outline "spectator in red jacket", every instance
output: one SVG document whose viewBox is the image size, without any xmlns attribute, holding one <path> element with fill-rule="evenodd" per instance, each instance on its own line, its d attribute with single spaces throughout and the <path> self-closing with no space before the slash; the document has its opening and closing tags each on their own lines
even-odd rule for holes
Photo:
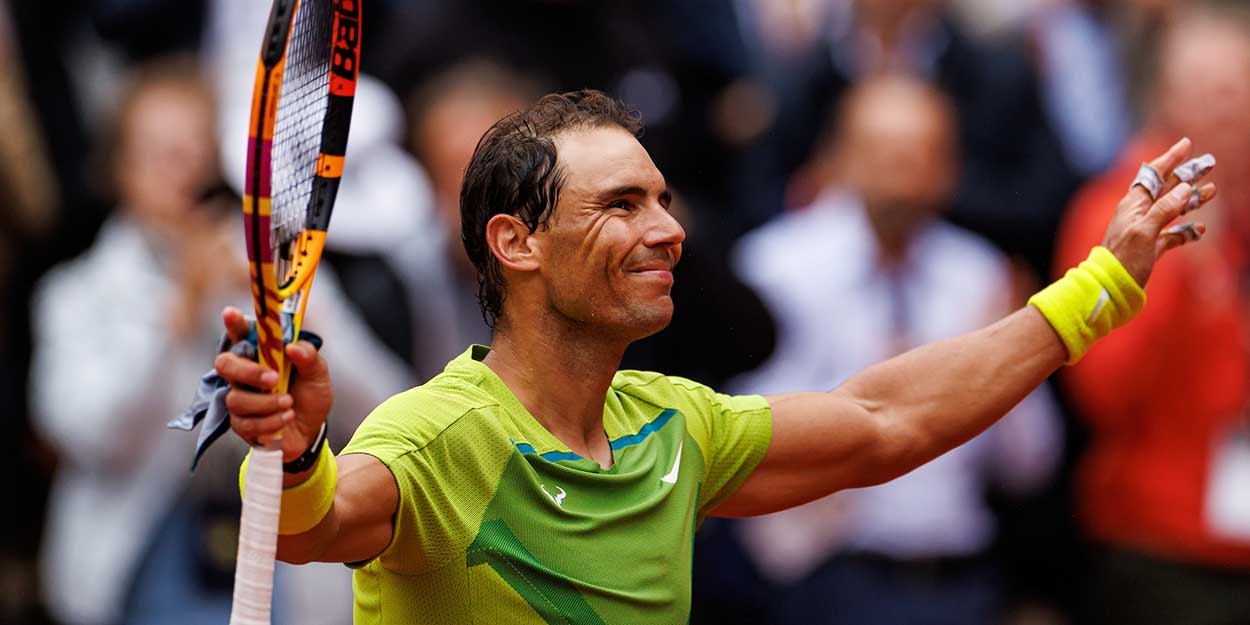
<svg viewBox="0 0 1250 625">
<path fill-rule="evenodd" d="M 1250 282 L 1250 124 L 1250 11 L 1208 7 L 1185 14 L 1169 27 L 1160 46 L 1157 87 L 1189 96 L 1157 101 L 1146 128 L 1114 169 L 1079 193 L 1060 232 L 1055 267 L 1072 266 L 1102 235 L 1115 198 L 1129 185 L 1140 163 L 1170 135 L 1189 135 L 1197 153 L 1212 152 L 1220 161 L 1215 176 L 1221 195 L 1199 218 L 1211 226 L 1205 244 L 1184 250 L 1157 267 L 1147 290 L 1150 305 L 1136 322 L 1097 346 L 1064 377 L 1076 406 L 1088 422 L 1091 440 L 1078 474 L 1080 522 L 1099 547 L 1093 559 L 1089 622 L 1108 625 L 1166 623 L 1230 625 L 1250 619 L 1250 467 Z"/>
</svg>

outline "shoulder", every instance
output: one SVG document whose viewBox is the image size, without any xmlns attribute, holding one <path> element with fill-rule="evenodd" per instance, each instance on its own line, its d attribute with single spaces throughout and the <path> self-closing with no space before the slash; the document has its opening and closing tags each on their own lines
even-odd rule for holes
<svg viewBox="0 0 1250 625">
<path fill-rule="evenodd" d="M 81 314 L 81 307 L 88 305 L 96 316 L 107 315 L 110 309 L 122 310 L 114 306 L 101 307 L 96 303 L 103 299 L 114 301 L 119 293 L 151 292 L 165 279 L 153 261 L 140 232 L 125 219 L 114 216 L 103 225 L 93 244 L 78 256 L 57 264 L 39 280 L 32 295 L 32 306 L 37 320 L 58 311 L 65 311 L 76 317 Z M 135 314 L 135 309 L 125 307 L 126 314 Z"/>
<path fill-rule="evenodd" d="M 720 393 L 701 383 L 685 378 L 652 372 L 626 370 L 618 372 L 612 385 L 612 391 L 620 397 L 648 403 L 658 408 L 679 410 L 691 418 L 707 418 L 719 413 L 752 411 L 760 409 L 762 404 L 767 404 L 758 395 L 734 396 Z"/>
<path fill-rule="evenodd" d="M 952 323 L 957 325 L 946 327 L 944 334 L 960 333 L 996 320 L 1015 306 L 1012 297 L 1015 287 L 1015 278 L 1010 259 L 992 243 L 975 233 L 938 220 L 928 227 L 917 244 L 918 252 L 914 260 L 921 281 L 916 286 L 922 290 L 928 322 L 939 324 Z"/>
<path fill-rule="evenodd" d="M 766 285 L 778 280 L 793 278 L 810 279 L 811 270 L 832 271 L 845 266 L 846 261 L 860 256 L 867 239 L 862 216 L 852 200 L 841 193 L 828 193 L 812 205 L 793 212 L 786 213 L 742 237 L 732 252 L 733 268 L 739 276 L 756 286 Z"/>
<path fill-rule="evenodd" d="M 656 372 L 629 370 L 617 371 L 612 384 L 612 391 L 618 395 L 649 403 L 661 408 L 678 408 L 677 404 L 699 400 L 711 391 L 708 387 L 684 378 L 669 376 Z"/>
<path fill-rule="evenodd" d="M 467 379 L 453 374 L 443 373 L 425 384 L 392 396 L 376 407 L 363 421 L 343 453 L 367 453 L 387 462 L 409 453 L 422 450 L 440 438 L 455 435 L 460 424 L 479 421 L 482 414 L 498 406 L 498 402 Z"/>
<path fill-rule="evenodd" d="M 977 279 L 995 276 L 1007 270 L 1009 263 L 1007 256 L 990 241 L 977 234 L 958 226 L 939 220 L 931 226 L 926 234 L 926 245 L 929 249 L 931 257 L 928 261 L 959 268 L 963 276 L 975 271 Z"/>
</svg>

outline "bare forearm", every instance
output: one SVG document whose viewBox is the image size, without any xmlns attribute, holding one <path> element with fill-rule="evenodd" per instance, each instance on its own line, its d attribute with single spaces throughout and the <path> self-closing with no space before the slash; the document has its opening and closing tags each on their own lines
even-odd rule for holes
<svg viewBox="0 0 1250 625">
<path fill-rule="evenodd" d="M 741 489 L 713 513 L 719 516 L 750 516 L 771 513 L 817 499 L 842 489 L 870 486 L 894 479 L 975 436 L 1005 414 L 1065 361 L 1066 353 L 1063 344 L 1040 313 L 1030 307 L 981 330 L 919 348 L 860 372 L 837 389 L 826 393 L 798 393 L 768 396 L 773 416 L 773 434 L 768 453 Z"/>
<path fill-rule="evenodd" d="M 1031 298 L 1032 305 L 982 330 L 920 348 L 869 369 L 829 393 L 798 393 L 769 396 L 774 430 L 768 451 L 743 486 L 713 513 L 730 517 L 763 514 L 798 505 L 844 488 L 868 486 L 898 477 L 977 435 L 1001 417 L 1064 362 L 1078 360 L 1094 341 L 1127 322 L 1145 302 L 1144 286 L 1158 258 L 1168 250 L 1201 237 L 1203 226 L 1163 230 L 1183 213 L 1200 207 L 1216 195 L 1213 184 L 1179 184 L 1179 175 L 1169 174 L 1188 158 L 1190 143 L 1186 138 L 1152 162 L 1121 201 L 1103 242 L 1077 270 Z M 1195 183 L 1210 167 L 1196 161 L 1186 166 L 1185 175 Z M 1045 318 L 1036 306 L 1048 311 Z"/>
<path fill-rule="evenodd" d="M 869 476 L 869 481 L 884 481 L 905 473 L 976 436 L 1000 418 L 1065 362 L 1066 349 L 1043 316 L 1035 308 L 1027 307 L 990 326 L 968 334 L 921 347 L 863 371 L 834 392 L 857 404 L 879 422 L 892 442 L 880 462 L 881 475 Z"/>
<path fill-rule="evenodd" d="M 280 536 L 278 544 L 278 559 L 297 564 L 315 561 L 340 562 L 355 562 L 367 560 L 377 555 L 389 544 L 393 530 L 392 521 L 398 502 L 398 493 L 389 471 L 377 460 L 369 456 L 353 454 L 337 457 L 338 475 L 333 504 L 322 520 L 308 531 L 298 534 Z"/>
<path fill-rule="evenodd" d="M 277 559 L 292 564 L 300 564 L 324 560 L 324 554 L 335 542 L 340 533 L 341 524 L 335 507 L 332 507 L 328 514 L 318 525 L 306 532 L 300 534 L 286 535 L 279 535 L 277 547 Z"/>
</svg>

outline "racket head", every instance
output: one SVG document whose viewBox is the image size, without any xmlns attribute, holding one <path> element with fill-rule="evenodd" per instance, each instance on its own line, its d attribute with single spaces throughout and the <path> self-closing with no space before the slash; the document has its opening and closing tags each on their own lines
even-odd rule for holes
<svg viewBox="0 0 1250 625">
<path fill-rule="evenodd" d="M 274 0 L 257 66 L 249 131 L 245 192 L 242 206 L 257 325 L 259 361 L 280 374 L 277 392 L 285 392 L 290 372 L 282 347 L 299 332 L 312 280 L 324 248 L 325 237 L 342 173 L 358 71 L 360 47 L 360 0 Z"/>
</svg>

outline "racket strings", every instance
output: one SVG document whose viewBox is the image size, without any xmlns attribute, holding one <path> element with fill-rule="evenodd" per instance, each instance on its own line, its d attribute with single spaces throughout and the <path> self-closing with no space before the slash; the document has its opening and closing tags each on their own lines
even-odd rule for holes
<svg viewBox="0 0 1250 625">
<path fill-rule="evenodd" d="M 329 68 L 332 43 L 333 6 L 332 0 L 301 0 L 291 29 L 274 130 L 271 161 L 272 165 L 271 241 L 275 254 L 275 270 L 280 282 L 288 272 L 295 242 L 303 228 L 309 205 L 328 101 Z"/>
</svg>

